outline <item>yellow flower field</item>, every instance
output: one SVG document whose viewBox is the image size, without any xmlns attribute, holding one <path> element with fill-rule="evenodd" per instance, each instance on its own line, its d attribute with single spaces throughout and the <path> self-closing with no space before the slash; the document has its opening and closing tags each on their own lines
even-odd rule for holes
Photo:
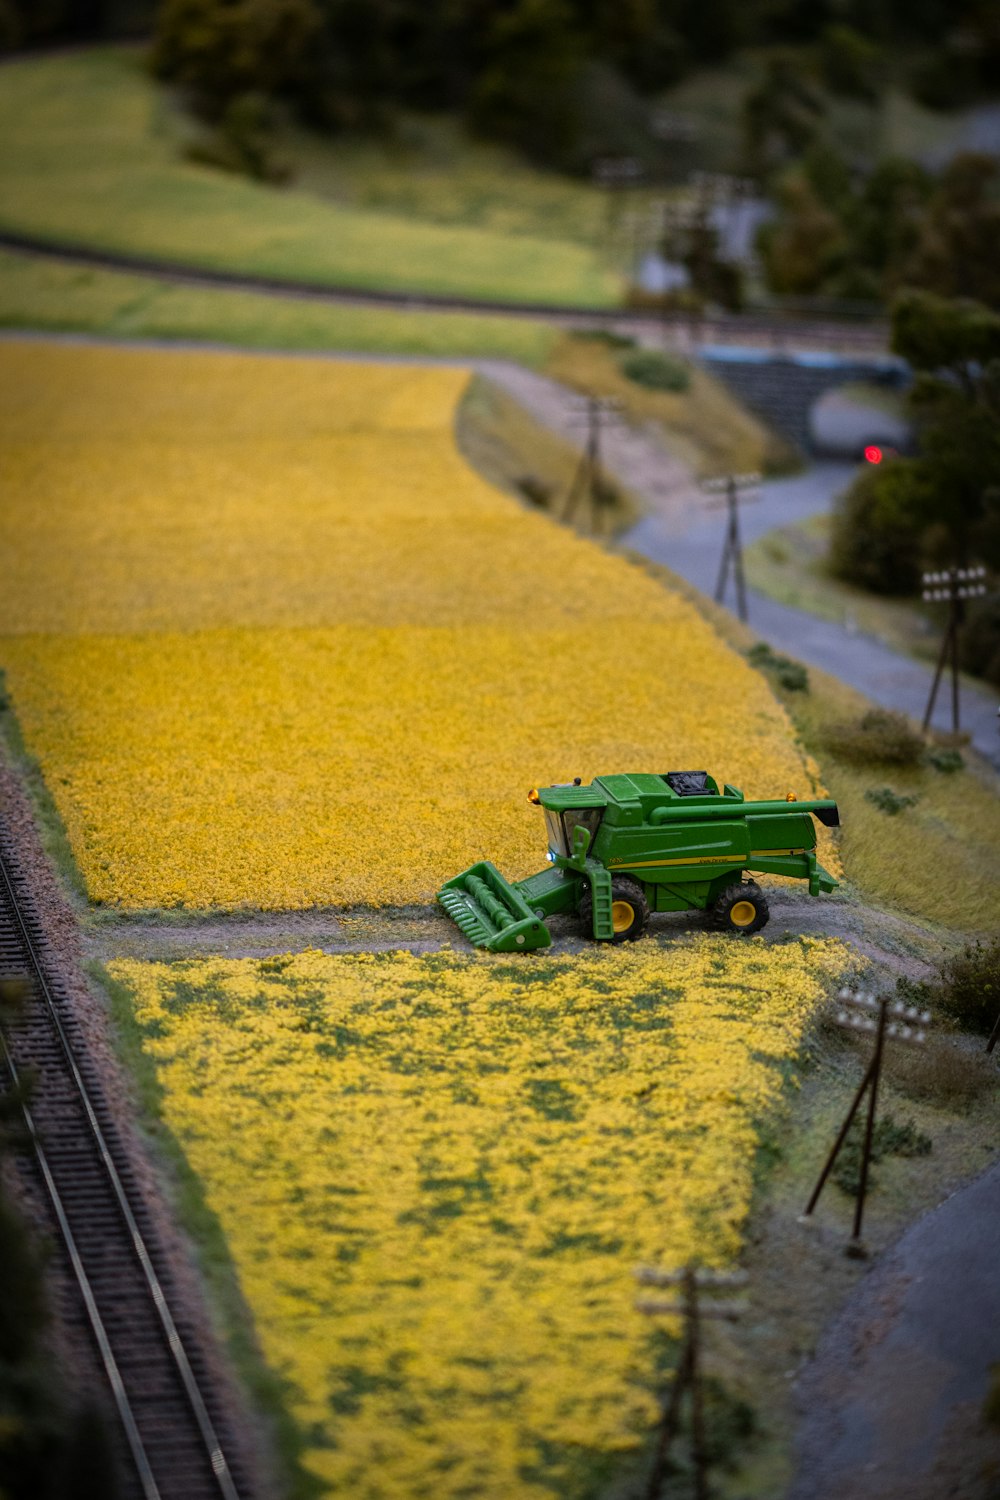
<svg viewBox="0 0 1000 1500">
<path fill-rule="evenodd" d="M 647 1431 L 656 1413 L 650 1329 L 632 1308 L 636 1262 L 729 1264 L 738 1252 L 751 1191 L 758 1125 L 776 1106 L 806 1021 L 848 953 L 836 940 L 733 944 L 703 936 L 664 950 L 649 944 L 564 958 L 305 954 L 281 959 L 148 964 L 120 959 L 110 969 L 131 1000 L 162 1095 L 163 1118 L 186 1154 L 225 1233 L 267 1362 L 288 1382 L 291 1409 L 305 1437 L 305 1462 L 329 1494 L 369 1500 L 585 1498 Z"/>
<path fill-rule="evenodd" d="M 287 906 L 426 901 L 446 876 L 486 855 L 515 878 L 537 868 L 543 844 L 537 813 L 524 800 L 529 786 L 615 771 L 704 767 L 758 797 L 813 793 L 817 783 L 765 681 L 718 639 L 693 607 L 633 567 L 498 493 L 467 468 L 453 441 L 454 412 L 468 380 L 465 371 L 220 353 L 61 346 L 9 341 L 0 345 L 0 470 L 6 501 L 0 516 L 0 661 L 28 748 L 38 757 L 92 899 L 122 906 Z"/>
</svg>

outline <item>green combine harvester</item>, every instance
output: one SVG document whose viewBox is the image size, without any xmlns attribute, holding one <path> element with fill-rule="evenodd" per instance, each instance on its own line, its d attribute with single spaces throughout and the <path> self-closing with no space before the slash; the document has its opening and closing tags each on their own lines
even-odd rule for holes
<svg viewBox="0 0 1000 1500">
<path fill-rule="evenodd" d="M 836 889 L 837 881 L 816 861 L 814 815 L 827 826 L 839 826 L 838 804 L 831 800 L 745 801 L 742 792 L 727 784 L 722 791 L 706 771 L 653 774 L 619 774 L 531 791 L 528 800 L 544 809 L 549 841 L 549 868 L 512 885 L 486 860 L 446 882 L 436 898 L 473 944 L 497 952 L 525 951 L 549 946 L 552 940 L 544 919 L 559 913 L 578 913 L 587 931 L 597 940 L 618 943 L 641 936 L 651 911 L 708 910 L 714 927 L 738 936 L 758 932 L 770 917 L 765 896 L 748 871 L 806 879 L 811 896 Z"/>
</svg>

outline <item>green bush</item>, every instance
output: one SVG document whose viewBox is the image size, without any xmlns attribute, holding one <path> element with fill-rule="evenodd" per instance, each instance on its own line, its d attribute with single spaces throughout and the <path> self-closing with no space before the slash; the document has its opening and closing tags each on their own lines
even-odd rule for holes
<svg viewBox="0 0 1000 1500">
<path fill-rule="evenodd" d="M 940 984 L 934 997 L 940 1010 L 967 1029 L 985 1034 L 991 1031 L 1000 1013 L 1000 937 L 994 937 L 985 943 L 977 942 L 942 965 Z"/>
<path fill-rule="evenodd" d="M 869 1163 L 873 1164 L 890 1155 L 913 1157 L 930 1154 L 933 1144 L 931 1138 L 909 1121 L 899 1124 L 887 1113 L 874 1124 Z M 859 1191 L 865 1124 L 856 1116 L 839 1155 L 831 1177 L 845 1193 L 856 1197 Z M 869 1166 L 868 1189 L 874 1185 L 874 1177 Z"/>
<path fill-rule="evenodd" d="M 575 337 L 599 344 L 613 350 L 630 350 L 637 347 L 635 338 L 618 332 L 609 328 L 581 328 L 572 330 Z"/>
<path fill-rule="evenodd" d="M 808 670 L 800 663 L 784 656 L 775 654 L 766 642 L 758 642 L 747 652 L 747 659 L 753 667 L 770 672 L 781 687 L 790 692 L 809 692 Z"/>
<path fill-rule="evenodd" d="M 922 538 L 926 523 L 926 498 L 918 469 L 912 460 L 894 459 L 880 466 L 867 469 L 839 499 L 833 513 L 829 564 L 834 575 L 861 588 L 889 595 L 915 593 L 919 587 L 922 561 Z"/>
<path fill-rule="evenodd" d="M 896 816 L 902 811 L 916 805 L 919 800 L 917 795 L 906 795 L 897 793 L 888 787 L 868 789 L 865 793 L 865 799 L 871 803 L 881 811 L 890 816 Z"/>
<path fill-rule="evenodd" d="M 966 623 L 961 635 L 961 653 L 962 665 L 967 671 L 1000 688 L 1000 591 L 975 601 L 970 605 Z"/>
<path fill-rule="evenodd" d="M 873 708 L 856 720 L 836 723 L 825 727 L 823 738 L 827 748 L 841 759 L 862 765 L 883 764 L 910 766 L 918 764 L 924 751 L 924 741 L 903 713 Z"/>
<path fill-rule="evenodd" d="M 926 754 L 927 763 L 934 769 L 945 774 L 952 774 L 964 768 L 965 762 L 963 757 L 959 751 L 953 748 L 943 747 L 932 747 Z"/>
<path fill-rule="evenodd" d="M 677 359 L 655 350 L 639 349 L 622 358 L 620 362 L 622 373 L 630 380 L 648 389 L 680 393 L 687 390 L 690 384 L 690 372 L 686 364 Z"/>
</svg>

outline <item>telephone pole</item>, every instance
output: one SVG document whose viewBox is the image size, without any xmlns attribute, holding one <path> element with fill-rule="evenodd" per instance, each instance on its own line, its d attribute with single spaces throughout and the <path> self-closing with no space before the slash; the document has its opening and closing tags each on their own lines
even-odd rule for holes
<svg viewBox="0 0 1000 1500">
<path fill-rule="evenodd" d="M 728 513 L 728 518 L 714 599 L 716 603 L 723 604 L 730 569 L 733 575 L 739 618 L 746 623 L 748 616 L 742 546 L 739 525 L 739 502 L 760 499 L 757 489 L 762 477 L 756 473 L 729 476 L 705 481 L 701 487 L 707 492 L 723 492 Z"/>
<path fill-rule="evenodd" d="M 952 732 L 958 734 L 960 725 L 959 694 L 959 633 L 964 620 L 964 600 L 986 594 L 985 578 L 986 572 L 983 567 L 961 568 L 954 566 L 942 572 L 925 572 L 922 576 L 923 589 L 922 597 L 925 601 L 946 602 L 948 606 L 948 619 L 922 726 L 925 734 L 929 727 L 940 682 L 946 663 L 950 662 L 952 694 Z"/>
</svg>

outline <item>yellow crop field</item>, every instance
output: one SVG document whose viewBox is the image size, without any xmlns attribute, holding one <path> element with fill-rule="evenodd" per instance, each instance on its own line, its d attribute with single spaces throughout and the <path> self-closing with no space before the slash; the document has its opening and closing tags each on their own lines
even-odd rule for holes
<svg viewBox="0 0 1000 1500">
<path fill-rule="evenodd" d="M 750 1200 L 758 1126 L 777 1106 L 808 1019 L 848 952 L 837 940 L 735 944 L 703 936 L 663 949 L 651 944 L 558 958 L 300 954 L 279 959 L 152 964 L 120 959 L 110 969 L 133 1007 L 161 1095 L 163 1118 L 200 1178 L 208 1206 L 221 1224 L 268 1363 L 287 1383 L 291 1410 L 306 1439 L 305 1463 L 330 1496 L 504 1500 L 593 1495 L 655 1421 L 656 1382 L 649 1324 L 633 1309 L 636 1263 L 728 1265 L 738 1252 Z"/>
<path fill-rule="evenodd" d="M 426 901 L 446 876 L 487 855 L 515 878 L 537 867 L 542 833 L 524 795 L 531 785 L 616 771 L 704 767 L 756 796 L 810 795 L 818 781 L 765 682 L 719 639 L 694 608 L 634 567 L 501 495 L 469 469 L 454 446 L 453 419 L 468 377 L 462 370 L 216 353 L 10 343 L 0 344 L 0 557 L 0 662 L 28 749 L 38 758 L 92 899 L 125 907 L 290 906 Z"/>
</svg>

